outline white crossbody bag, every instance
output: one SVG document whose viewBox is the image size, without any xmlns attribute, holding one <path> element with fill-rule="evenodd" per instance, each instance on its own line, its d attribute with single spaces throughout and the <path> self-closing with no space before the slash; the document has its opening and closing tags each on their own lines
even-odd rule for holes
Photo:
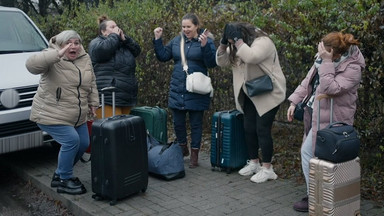
<svg viewBox="0 0 384 216">
<path fill-rule="evenodd" d="M 190 74 L 188 72 L 188 67 L 185 56 L 184 51 L 184 37 L 181 32 L 181 39 L 180 48 L 181 56 L 182 60 L 183 70 L 186 74 L 186 88 L 188 92 L 190 92 L 204 95 L 210 93 L 210 97 L 214 96 L 213 95 L 213 88 L 211 82 L 211 78 L 203 73 L 201 72 L 194 72 Z"/>
</svg>

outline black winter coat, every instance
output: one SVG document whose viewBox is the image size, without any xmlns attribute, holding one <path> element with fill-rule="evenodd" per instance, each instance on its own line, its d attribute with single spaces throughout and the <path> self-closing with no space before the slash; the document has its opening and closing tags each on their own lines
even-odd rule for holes
<svg viewBox="0 0 384 216">
<path fill-rule="evenodd" d="M 154 48 L 156 56 L 159 61 L 165 62 L 173 59 L 174 63 L 174 66 L 170 83 L 170 89 L 168 101 L 168 107 L 170 108 L 182 110 L 193 110 L 200 111 L 209 109 L 210 99 L 210 94 L 203 95 L 189 92 L 186 89 L 186 73 L 183 71 L 180 50 L 180 46 L 181 36 L 179 35 L 173 38 L 165 47 L 161 38 L 157 40 L 153 40 Z M 200 42 L 196 38 L 188 40 L 183 33 L 185 42 L 185 54 L 187 61 L 189 73 L 197 72 L 208 73 L 208 68 L 212 68 L 216 66 L 215 54 L 216 50 L 213 40 L 209 37 L 206 46 L 202 47 Z"/>
<path fill-rule="evenodd" d="M 112 86 L 116 87 L 116 107 L 135 106 L 137 102 L 138 83 L 135 75 L 136 67 L 135 57 L 139 55 L 141 51 L 139 44 L 129 37 L 125 36 L 126 40 L 122 41 L 120 37 L 115 33 L 111 33 L 107 38 L 101 35 L 91 41 L 89 45 L 89 54 L 91 58 L 94 69 L 94 72 L 96 76 L 96 81 L 99 92 L 102 88 Z M 111 105 L 112 103 L 111 94 L 105 94 L 105 104 Z"/>
</svg>

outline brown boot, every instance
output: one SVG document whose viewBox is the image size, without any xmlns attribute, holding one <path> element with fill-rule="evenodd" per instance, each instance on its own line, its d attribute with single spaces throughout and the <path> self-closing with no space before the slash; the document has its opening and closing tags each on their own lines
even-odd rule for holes
<svg viewBox="0 0 384 216">
<path fill-rule="evenodd" d="M 184 144 L 179 144 L 182 150 L 183 155 L 184 157 L 189 156 L 189 152 L 188 147 L 186 143 L 182 143 Z"/>
<path fill-rule="evenodd" d="M 196 168 L 198 165 L 198 157 L 199 149 L 193 148 L 191 148 L 191 152 L 190 161 L 189 168 Z"/>
</svg>

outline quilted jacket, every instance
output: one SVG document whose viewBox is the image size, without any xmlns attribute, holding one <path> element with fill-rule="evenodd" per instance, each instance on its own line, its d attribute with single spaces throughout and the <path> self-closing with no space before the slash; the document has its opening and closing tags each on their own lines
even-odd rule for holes
<svg viewBox="0 0 384 216">
<path fill-rule="evenodd" d="M 37 92 L 34 97 L 30 116 L 30 120 L 45 125 L 63 125 L 78 126 L 87 122 L 87 115 L 89 111 L 89 106 L 99 106 L 98 91 L 96 85 L 96 79 L 93 70 L 91 60 L 89 56 L 82 47 L 78 58 L 73 61 L 68 60 L 65 56 L 60 58 L 58 53 L 60 48 L 52 42 L 56 40 L 54 36 L 50 41 L 49 47 L 41 52 L 32 56 L 27 60 L 26 65 L 27 68 L 32 74 L 41 75 L 39 86 Z"/>
<path fill-rule="evenodd" d="M 165 47 L 161 38 L 157 40 L 153 40 L 154 48 L 156 56 L 159 61 L 165 62 L 173 59 L 174 63 L 170 84 L 170 88 L 168 102 L 168 107 L 170 108 L 184 110 L 195 110 L 199 111 L 208 109 L 210 102 L 210 94 L 203 95 L 189 92 L 186 89 L 186 74 L 183 70 L 180 51 L 180 46 L 181 36 L 179 35 L 171 40 Z M 212 68 L 216 66 L 215 57 L 216 48 L 211 37 L 209 38 L 207 43 L 203 48 L 197 39 L 187 39 L 183 34 L 185 42 L 185 54 L 188 66 L 188 73 L 197 72 L 208 73 L 208 68 Z"/>
</svg>

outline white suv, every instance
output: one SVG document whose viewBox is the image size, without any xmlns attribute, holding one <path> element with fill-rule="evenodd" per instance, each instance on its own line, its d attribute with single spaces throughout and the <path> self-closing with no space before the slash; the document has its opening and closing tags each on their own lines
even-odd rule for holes
<svg viewBox="0 0 384 216">
<path fill-rule="evenodd" d="M 0 154 L 26 149 L 43 145 L 45 134 L 39 129 L 35 123 L 30 121 L 29 118 L 33 97 L 36 92 L 38 85 L 40 76 L 33 75 L 28 72 L 25 66 L 25 61 L 32 55 L 48 47 L 48 41 L 29 17 L 22 11 L 16 8 L 0 7 Z"/>
</svg>

